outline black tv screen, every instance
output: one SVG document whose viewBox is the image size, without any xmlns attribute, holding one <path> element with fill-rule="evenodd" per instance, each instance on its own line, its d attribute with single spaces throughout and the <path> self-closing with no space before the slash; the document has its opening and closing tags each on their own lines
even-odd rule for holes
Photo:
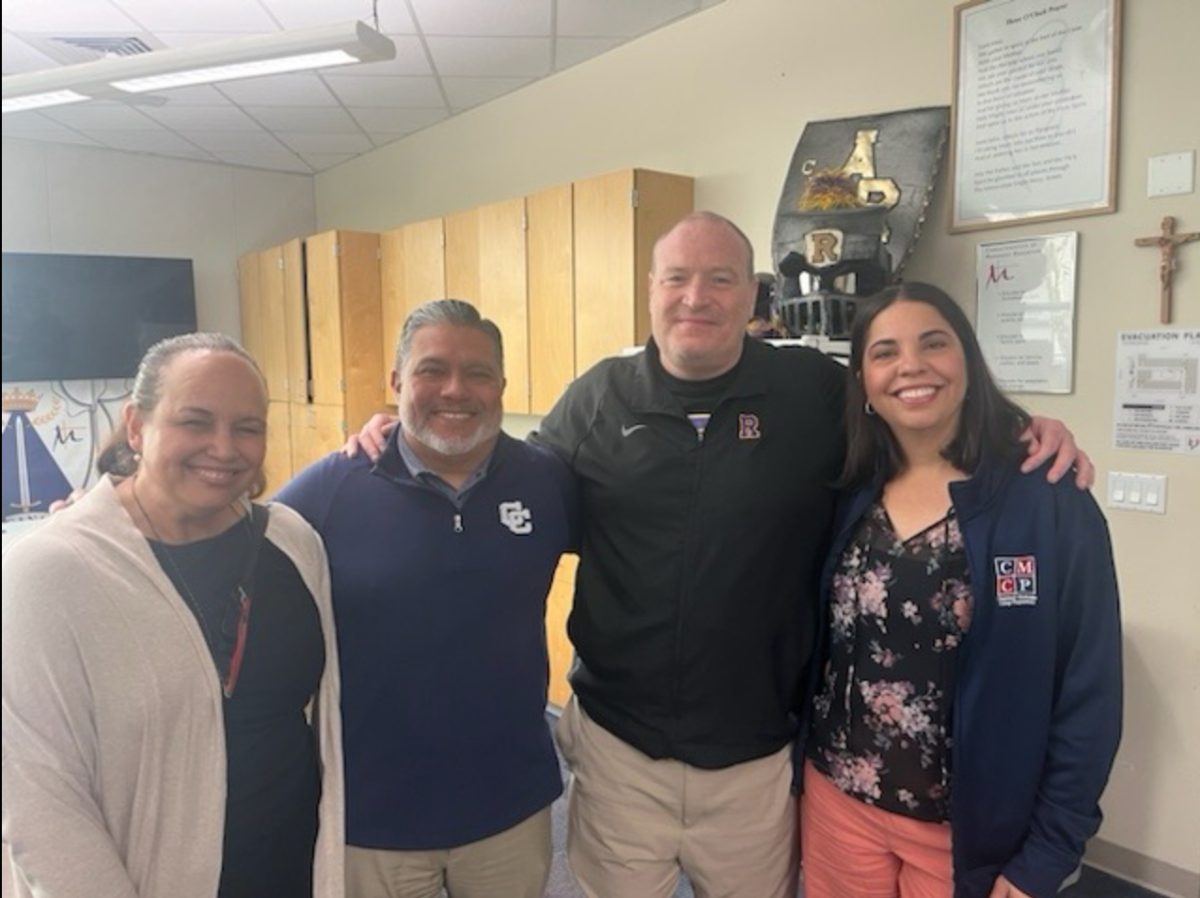
<svg viewBox="0 0 1200 898">
<path fill-rule="evenodd" d="M 4 383 L 35 381 L 132 377 L 145 350 L 162 338 L 196 330 L 195 294 L 192 262 L 188 259 L 21 253 L 2 253 L 2 366 Z"/>
</svg>

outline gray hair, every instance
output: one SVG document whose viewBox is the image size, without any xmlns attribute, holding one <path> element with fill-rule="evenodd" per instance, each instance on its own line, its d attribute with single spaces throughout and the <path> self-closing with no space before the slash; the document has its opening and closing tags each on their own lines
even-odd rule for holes
<svg viewBox="0 0 1200 898">
<path fill-rule="evenodd" d="M 426 326 L 445 324 L 477 330 L 487 336 L 493 344 L 502 375 L 504 368 L 503 345 L 501 332 L 495 323 L 481 316 L 478 310 L 468 302 L 457 299 L 441 299 L 426 302 L 412 311 L 404 322 L 397 344 L 395 356 L 395 370 L 401 373 L 411 352 L 413 339 L 417 331 Z"/>
<path fill-rule="evenodd" d="M 688 214 L 678 221 L 669 229 L 657 238 L 653 246 L 651 257 L 651 275 L 655 272 L 659 245 L 680 226 L 698 222 L 704 222 L 723 226 L 729 230 L 743 246 L 746 256 L 746 274 L 749 280 L 755 280 L 753 245 L 747 235 L 731 220 L 714 212 L 702 210 Z"/>
<path fill-rule="evenodd" d="M 194 332 L 166 338 L 152 345 L 140 361 L 130 396 L 130 403 L 144 414 L 153 411 L 161 398 L 163 371 L 173 359 L 184 353 L 196 351 L 227 352 L 241 358 L 251 366 L 265 386 L 265 379 L 257 362 L 236 340 L 223 334 L 208 332 Z M 126 477 L 136 471 L 138 460 L 128 441 L 128 435 L 123 424 L 113 434 L 98 456 L 96 465 L 101 474 L 110 473 Z"/>
</svg>

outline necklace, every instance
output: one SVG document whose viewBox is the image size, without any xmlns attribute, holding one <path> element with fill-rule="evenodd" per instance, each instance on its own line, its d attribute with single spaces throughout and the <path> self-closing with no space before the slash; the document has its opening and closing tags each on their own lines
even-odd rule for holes
<svg viewBox="0 0 1200 898">
<path fill-rule="evenodd" d="M 220 633 L 224 640 L 233 642 L 227 673 L 221 678 L 224 696 L 227 700 L 233 695 L 239 676 L 247 641 L 251 599 L 241 583 L 236 586 L 235 600 L 223 617 Z M 138 478 L 134 473 L 130 488 L 135 504 L 155 539 L 163 548 L 161 555 L 167 562 L 181 590 L 180 594 L 198 622 L 219 674 L 220 662 L 218 657 L 222 643 L 214 639 L 202 606 L 192 591 L 181 569 L 176 562 L 171 551 L 173 547 L 164 540 L 140 499 L 136 486 Z M 249 528 L 250 512 L 243 516 Z"/>
</svg>

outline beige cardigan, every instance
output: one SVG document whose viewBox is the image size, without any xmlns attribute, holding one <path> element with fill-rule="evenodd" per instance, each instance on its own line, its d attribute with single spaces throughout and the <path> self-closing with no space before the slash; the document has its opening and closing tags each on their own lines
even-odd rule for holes
<svg viewBox="0 0 1200 898">
<path fill-rule="evenodd" d="M 222 696 L 202 631 L 116 496 L 115 482 L 106 477 L 73 507 L 54 516 L 6 553 L 3 568 L 3 839 L 11 846 L 17 894 L 62 898 L 214 898 L 221 868 L 226 780 Z M 292 509 L 273 505 L 266 536 L 293 561 L 318 605 L 325 636 L 326 664 L 319 691 L 317 733 L 324 772 L 314 883 L 317 898 L 342 897 L 344 824 L 338 664 L 326 556 L 318 536 Z"/>
</svg>

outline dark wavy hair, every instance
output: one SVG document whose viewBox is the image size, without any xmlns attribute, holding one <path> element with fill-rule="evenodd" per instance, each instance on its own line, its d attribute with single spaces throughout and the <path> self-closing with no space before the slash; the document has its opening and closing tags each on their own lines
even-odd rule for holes
<svg viewBox="0 0 1200 898">
<path fill-rule="evenodd" d="M 904 453 L 888 425 L 879 416 L 866 413 L 866 397 L 861 378 L 867 336 L 873 322 L 880 313 L 898 301 L 920 302 L 932 306 L 948 323 L 961 344 L 965 359 L 967 386 L 957 433 L 941 454 L 960 470 L 972 473 L 983 458 L 1004 459 L 1017 457 L 1022 451 L 1020 437 L 1029 424 L 1030 414 L 1005 396 L 995 383 L 988 369 L 972 326 L 959 305 L 941 289 L 926 283 L 908 282 L 887 287 L 872 296 L 858 310 L 852 328 L 846 395 L 847 454 L 839 485 L 846 487 L 859 486 L 881 473 L 888 480 L 905 467 Z"/>
<path fill-rule="evenodd" d="M 167 338 L 156 343 L 148 349 L 139 364 L 129 400 L 142 414 L 148 414 L 156 407 L 161 397 L 164 370 L 175 357 L 186 352 L 199 351 L 226 352 L 241 358 L 251 366 L 265 386 L 265 379 L 256 361 L 236 340 L 223 334 L 196 332 Z M 139 458 L 130 445 L 126 428 L 123 422 L 115 430 L 96 458 L 98 473 L 124 477 L 136 474 Z M 265 474 L 260 470 L 250 491 L 251 498 L 257 498 L 266 488 Z"/>
</svg>

